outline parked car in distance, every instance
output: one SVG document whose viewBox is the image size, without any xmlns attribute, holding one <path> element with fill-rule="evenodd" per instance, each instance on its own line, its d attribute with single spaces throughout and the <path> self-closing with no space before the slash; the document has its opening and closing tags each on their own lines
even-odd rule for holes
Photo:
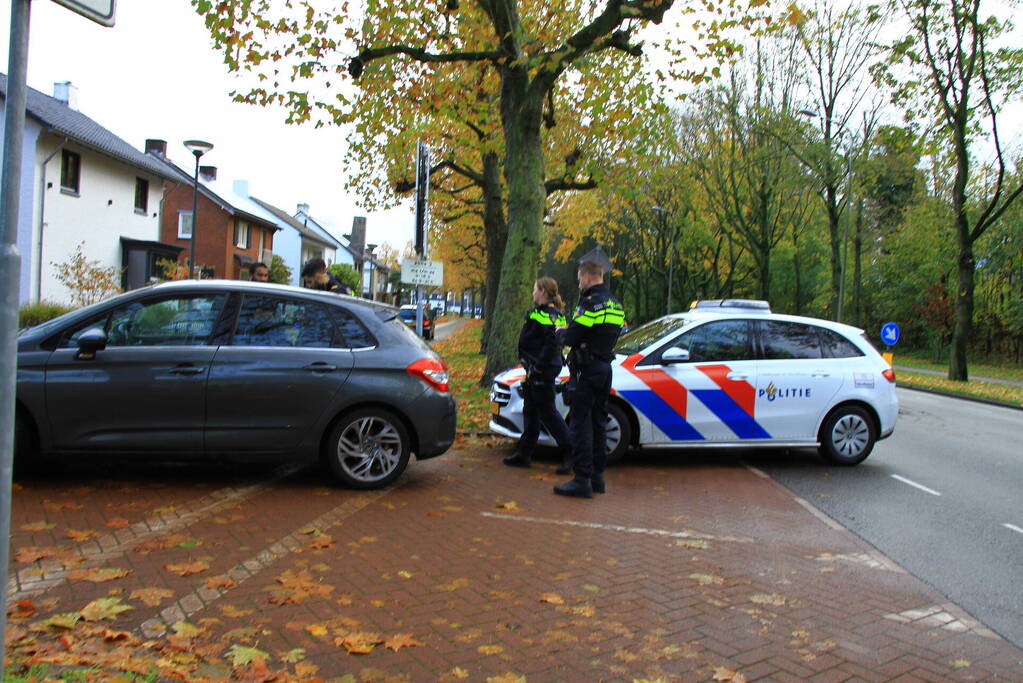
<svg viewBox="0 0 1023 683">
<path fill-rule="evenodd" d="M 856 465 L 870 455 L 876 441 L 892 435 L 898 411 L 894 372 L 859 329 L 839 323 L 805 317 L 772 314 L 767 302 L 742 300 L 699 301 L 690 311 L 664 316 L 632 330 L 618 340 L 612 365 L 612 387 L 608 405 L 607 445 L 610 462 L 622 459 L 630 447 L 653 448 L 704 447 L 818 447 L 823 458 L 837 465 Z M 492 385 L 490 430 L 517 439 L 522 430 L 522 400 L 518 388 L 525 374 L 520 367 L 499 374 Z M 555 445 L 552 437 L 542 432 L 540 444 Z M 567 411 L 559 394 L 556 401 L 563 414 Z"/>
<path fill-rule="evenodd" d="M 19 333 L 16 412 L 16 464 L 48 454 L 147 456 L 163 459 L 316 460 L 321 458 L 344 484 L 361 489 L 386 487 L 403 473 L 413 453 L 419 460 L 441 455 L 451 446 L 455 431 L 455 404 L 448 386 L 448 367 L 442 358 L 403 325 L 396 308 L 353 297 L 293 287 L 251 282 L 205 280 L 170 282 L 138 289 L 44 323 Z"/>
<path fill-rule="evenodd" d="M 434 340 L 437 314 L 436 309 L 430 308 L 423 304 L 423 330 L 422 335 L 424 339 L 430 340 Z M 400 306 L 399 315 L 402 322 L 414 332 L 417 326 L 417 320 L 416 307 L 413 303 Z"/>
</svg>

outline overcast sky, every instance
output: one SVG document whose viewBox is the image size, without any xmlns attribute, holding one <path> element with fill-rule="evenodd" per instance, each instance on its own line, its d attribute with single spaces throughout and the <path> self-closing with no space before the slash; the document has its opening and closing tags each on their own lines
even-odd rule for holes
<svg viewBox="0 0 1023 683">
<path fill-rule="evenodd" d="M 187 0 L 117 0 L 115 27 L 106 29 L 50 1 L 34 0 L 32 6 L 27 85 L 51 96 L 54 82 L 71 81 L 76 87 L 79 110 L 140 150 L 148 137 L 167 140 L 169 155 L 190 169 L 195 163 L 181 142 L 198 137 L 216 146 L 201 162 L 218 167 L 218 180 L 248 179 L 251 194 L 293 213 L 298 203 L 310 203 L 313 216 L 332 226 L 338 235 L 350 232 L 353 216 L 366 215 L 368 243 L 388 242 L 400 250 L 413 236 L 413 216 L 408 206 L 386 212 L 368 213 L 343 191 L 342 163 L 345 147 L 343 133 L 337 128 L 284 125 L 285 111 L 231 102 L 228 94 L 234 85 L 202 22 Z M 10 26 L 9 2 L 0 9 L 0 70 L 7 74 Z"/>
</svg>

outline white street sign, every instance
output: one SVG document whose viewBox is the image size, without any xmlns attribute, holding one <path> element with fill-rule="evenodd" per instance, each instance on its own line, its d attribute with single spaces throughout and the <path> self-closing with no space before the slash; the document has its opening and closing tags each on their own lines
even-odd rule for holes
<svg viewBox="0 0 1023 683">
<path fill-rule="evenodd" d="M 401 282 L 405 284 L 435 286 L 443 285 L 443 263 L 438 261 L 431 261 L 412 259 L 404 259 L 402 265 Z"/>
<path fill-rule="evenodd" d="M 110 27 L 114 26 L 115 4 L 115 0 L 52 0 L 55 2 L 97 23 Z"/>
</svg>

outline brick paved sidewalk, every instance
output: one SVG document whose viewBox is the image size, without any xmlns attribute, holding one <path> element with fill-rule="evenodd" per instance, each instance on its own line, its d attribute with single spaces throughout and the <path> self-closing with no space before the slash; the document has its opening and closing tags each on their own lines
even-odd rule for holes
<svg viewBox="0 0 1023 683">
<path fill-rule="evenodd" d="M 362 493 L 332 487 L 318 471 L 265 470 L 252 477 L 162 480 L 162 469 L 140 470 L 95 481 L 25 481 L 15 490 L 10 596 L 29 601 L 35 613 L 11 616 L 17 639 L 8 646 L 13 660 L 35 649 L 38 662 L 90 661 L 83 637 L 39 624 L 53 614 L 75 612 L 97 598 L 116 597 L 134 608 L 98 622 L 111 631 L 131 632 L 117 646 L 164 647 L 159 661 L 188 680 L 266 679 L 265 670 L 302 680 L 514 681 L 879 680 L 1022 680 L 1023 654 L 927 586 L 764 476 L 736 464 L 635 464 L 609 471 L 607 494 L 588 501 L 552 496 L 553 465 L 518 470 L 501 466 L 502 442 L 470 440 L 443 457 L 419 463 L 390 491 Z M 101 583 L 83 577 L 89 568 L 115 568 L 129 573 Z M 18 551 L 32 547 L 43 559 L 18 562 Z M 255 652 L 266 658 L 266 669 L 248 665 Z"/>
</svg>

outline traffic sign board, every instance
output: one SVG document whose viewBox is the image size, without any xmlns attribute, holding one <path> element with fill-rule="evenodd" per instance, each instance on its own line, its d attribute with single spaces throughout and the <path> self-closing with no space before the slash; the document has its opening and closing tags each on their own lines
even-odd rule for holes
<svg viewBox="0 0 1023 683">
<path fill-rule="evenodd" d="M 881 339 L 887 346 L 893 346 L 898 343 L 900 336 L 900 327 L 894 322 L 887 322 L 881 329 Z"/>
<path fill-rule="evenodd" d="M 438 261 L 430 261 L 414 259 L 406 259 L 402 261 L 401 282 L 405 284 L 435 286 L 440 286 L 443 282 L 443 263 Z"/>
<path fill-rule="evenodd" d="M 115 4 L 115 0 L 52 0 L 55 2 L 97 23 L 110 27 L 114 26 Z"/>
</svg>

